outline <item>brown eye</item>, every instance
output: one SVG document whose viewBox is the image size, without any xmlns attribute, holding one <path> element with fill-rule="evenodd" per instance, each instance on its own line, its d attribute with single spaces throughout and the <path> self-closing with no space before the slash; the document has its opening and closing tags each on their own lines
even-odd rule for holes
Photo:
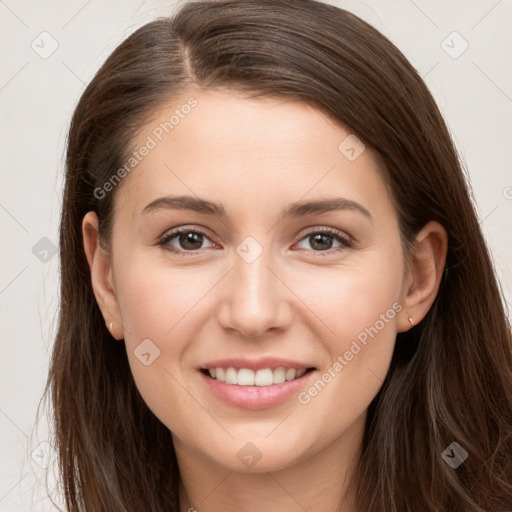
<svg viewBox="0 0 512 512">
<path fill-rule="evenodd" d="M 188 252 L 196 252 L 205 247 L 201 247 L 205 240 L 209 240 L 206 234 L 201 231 L 181 228 L 183 229 L 176 230 L 170 233 L 163 238 L 158 244 L 164 246 L 173 252 L 179 253 Z M 175 244 L 170 242 L 176 240 Z"/>
<path fill-rule="evenodd" d="M 329 235 L 322 233 L 318 233 L 313 235 L 309 235 L 309 241 L 313 249 L 318 250 L 327 250 L 331 248 L 333 244 L 333 237 Z"/>
<path fill-rule="evenodd" d="M 305 248 L 318 253 L 327 252 L 331 254 L 352 246 L 352 241 L 336 230 L 328 228 L 318 229 L 315 231 L 310 231 L 301 241 L 307 241 L 311 249 Z M 338 245 L 333 247 L 334 242 L 338 242 Z"/>
<path fill-rule="evenodd" d="M 203 239 L 203 235 L 199 233 L 195 232 L 183 232 L 177 235 L 180 246 L 185 249 L 190 250 L 200 249 L 202 244 Z"/>
</svg>

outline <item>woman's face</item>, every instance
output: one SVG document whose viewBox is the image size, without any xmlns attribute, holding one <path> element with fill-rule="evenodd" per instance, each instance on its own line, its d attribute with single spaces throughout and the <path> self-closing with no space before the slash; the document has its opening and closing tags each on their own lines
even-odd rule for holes
<svg viewBox="0 0 512 512">
<path fill-rule="evenodd" d="M 104 306 L 105 317 L 124 338 L 131 369 L 140 393 L 153 413 L 172 431 L 178 454 L 189 452 L 234 471 L 270 471 L 292 466 L 336 445 L 357 446 L 361 440 L 367 408 L 383 383 L 391 360 L 396 334 L 403 322 L 406 273 L 397 216 L 371 150 L 321 112 L 306 104 L 284 99 L 247 100 L 232 91 L 190 91 L 157 112 L 135 141 L 137 165 L 131 168 L 117 191 L 109 278 L 115 293 L 115 302 Z"/>
</svg>

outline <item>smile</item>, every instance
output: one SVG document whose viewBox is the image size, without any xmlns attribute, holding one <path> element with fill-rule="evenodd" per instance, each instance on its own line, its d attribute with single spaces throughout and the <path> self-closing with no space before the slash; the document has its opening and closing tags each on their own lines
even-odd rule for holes
<svg viewBox="0 0 512 512">
<path fill-rule="evenodd" d="M 281 367 L 273 368 L 266 368 L 255 370 L 244 368 L 227 367 L 227 368 L 218 367 L 216 368 L 208 368 L 207 370 L 211 378 L 228 384 L 242 386 L 259 386 L 264 387 L 279 384 L 299 378 L 306 373 L 309 369 L 302 368 L 298 369 Z"/>
<path fill-rule="evenodd" d="M 316 373 L 317 368 L 300 362 L 271 357 L 265 357 L 259 359 L 231 358 L 213 361 L 203 364 L 198 370 L 203 382 L 211 393 L 225 404 L 244 409 L 262 409 L 276 406 L 289 400 L 307 386 Z"/>
</svg>

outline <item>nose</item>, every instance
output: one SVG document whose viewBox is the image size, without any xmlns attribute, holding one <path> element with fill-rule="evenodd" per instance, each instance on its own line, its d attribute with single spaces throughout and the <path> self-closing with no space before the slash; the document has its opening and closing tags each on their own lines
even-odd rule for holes
<svg viewBox="0 0 512 512">
<path fill-rule="evenodd" d="M 279 277 L 278 271 L 265 250 L 255 261 L 248 262 L 235 253 L 233 268 L 226 278 L 227 279 L 224 297 L 218 316 L 219 323 L 224 329 L 236 331 L 245 338 L 253 338 L 264 337 L 266 333 L 272 330 L 284 330 L 290 325 L 292 318 L 291 308 L 289 302 L 292 295 Z"/>
</svg>

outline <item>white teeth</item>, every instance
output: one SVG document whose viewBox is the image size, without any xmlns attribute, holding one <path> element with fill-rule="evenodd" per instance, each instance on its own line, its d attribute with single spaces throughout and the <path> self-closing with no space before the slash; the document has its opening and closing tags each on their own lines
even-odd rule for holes
<svg viewBox="0 0 512 512">
<path fill-rule="evenodd" d="M 267 386 L 272 385 L 273 381 L 273 374 L 272 370 L 268 368 L 269 369 L 261 369 L 256 371 L 254 381 L 255 385 L 260 386 Z"/>
<path fill-rule="evenodd" d="M 274 370 L 273 375 L 273 384 L 279 384 L 285 382 L 285 375 L 286 371 L 284 367 L 279 367 Z"/>
<path fill-rule="evenodd" d="M 296 376 L 296 370 L 292 368 L 291 368 L 287 370 L 285 376 L 287 381 L 293 380 Z"/>
<path fill-rule="evenodd" d="M 236 384 L 238 383 L 237 372 L 235 368 L 231 367 L 230 367 L 226 369 L 225 376 L 225 382 L 229 384 Z"/>
<path fill-rule="evenodd" d="M 287 369 L 283 367 L 261 369 L 256 371 L 245 368 L 237 369 L 233 367 L 227 368 L 212 368 L 208 369 L 210 376 L 216 380 L 230 384 L 235 384 L 243 386 L 260 386 L 265 387 L 274 384 L 280 384 L 286 381 L 290 381 L 300 377 L 308 371 L 304 368 L 298 370 L 291 368 Z"/>
<path fill-rule="evenodd" d="M 255 374 L 253 370 L 243 368 L 238 371 L 238 385 L 254 385 L 255 383 Z"/>
</svg>

